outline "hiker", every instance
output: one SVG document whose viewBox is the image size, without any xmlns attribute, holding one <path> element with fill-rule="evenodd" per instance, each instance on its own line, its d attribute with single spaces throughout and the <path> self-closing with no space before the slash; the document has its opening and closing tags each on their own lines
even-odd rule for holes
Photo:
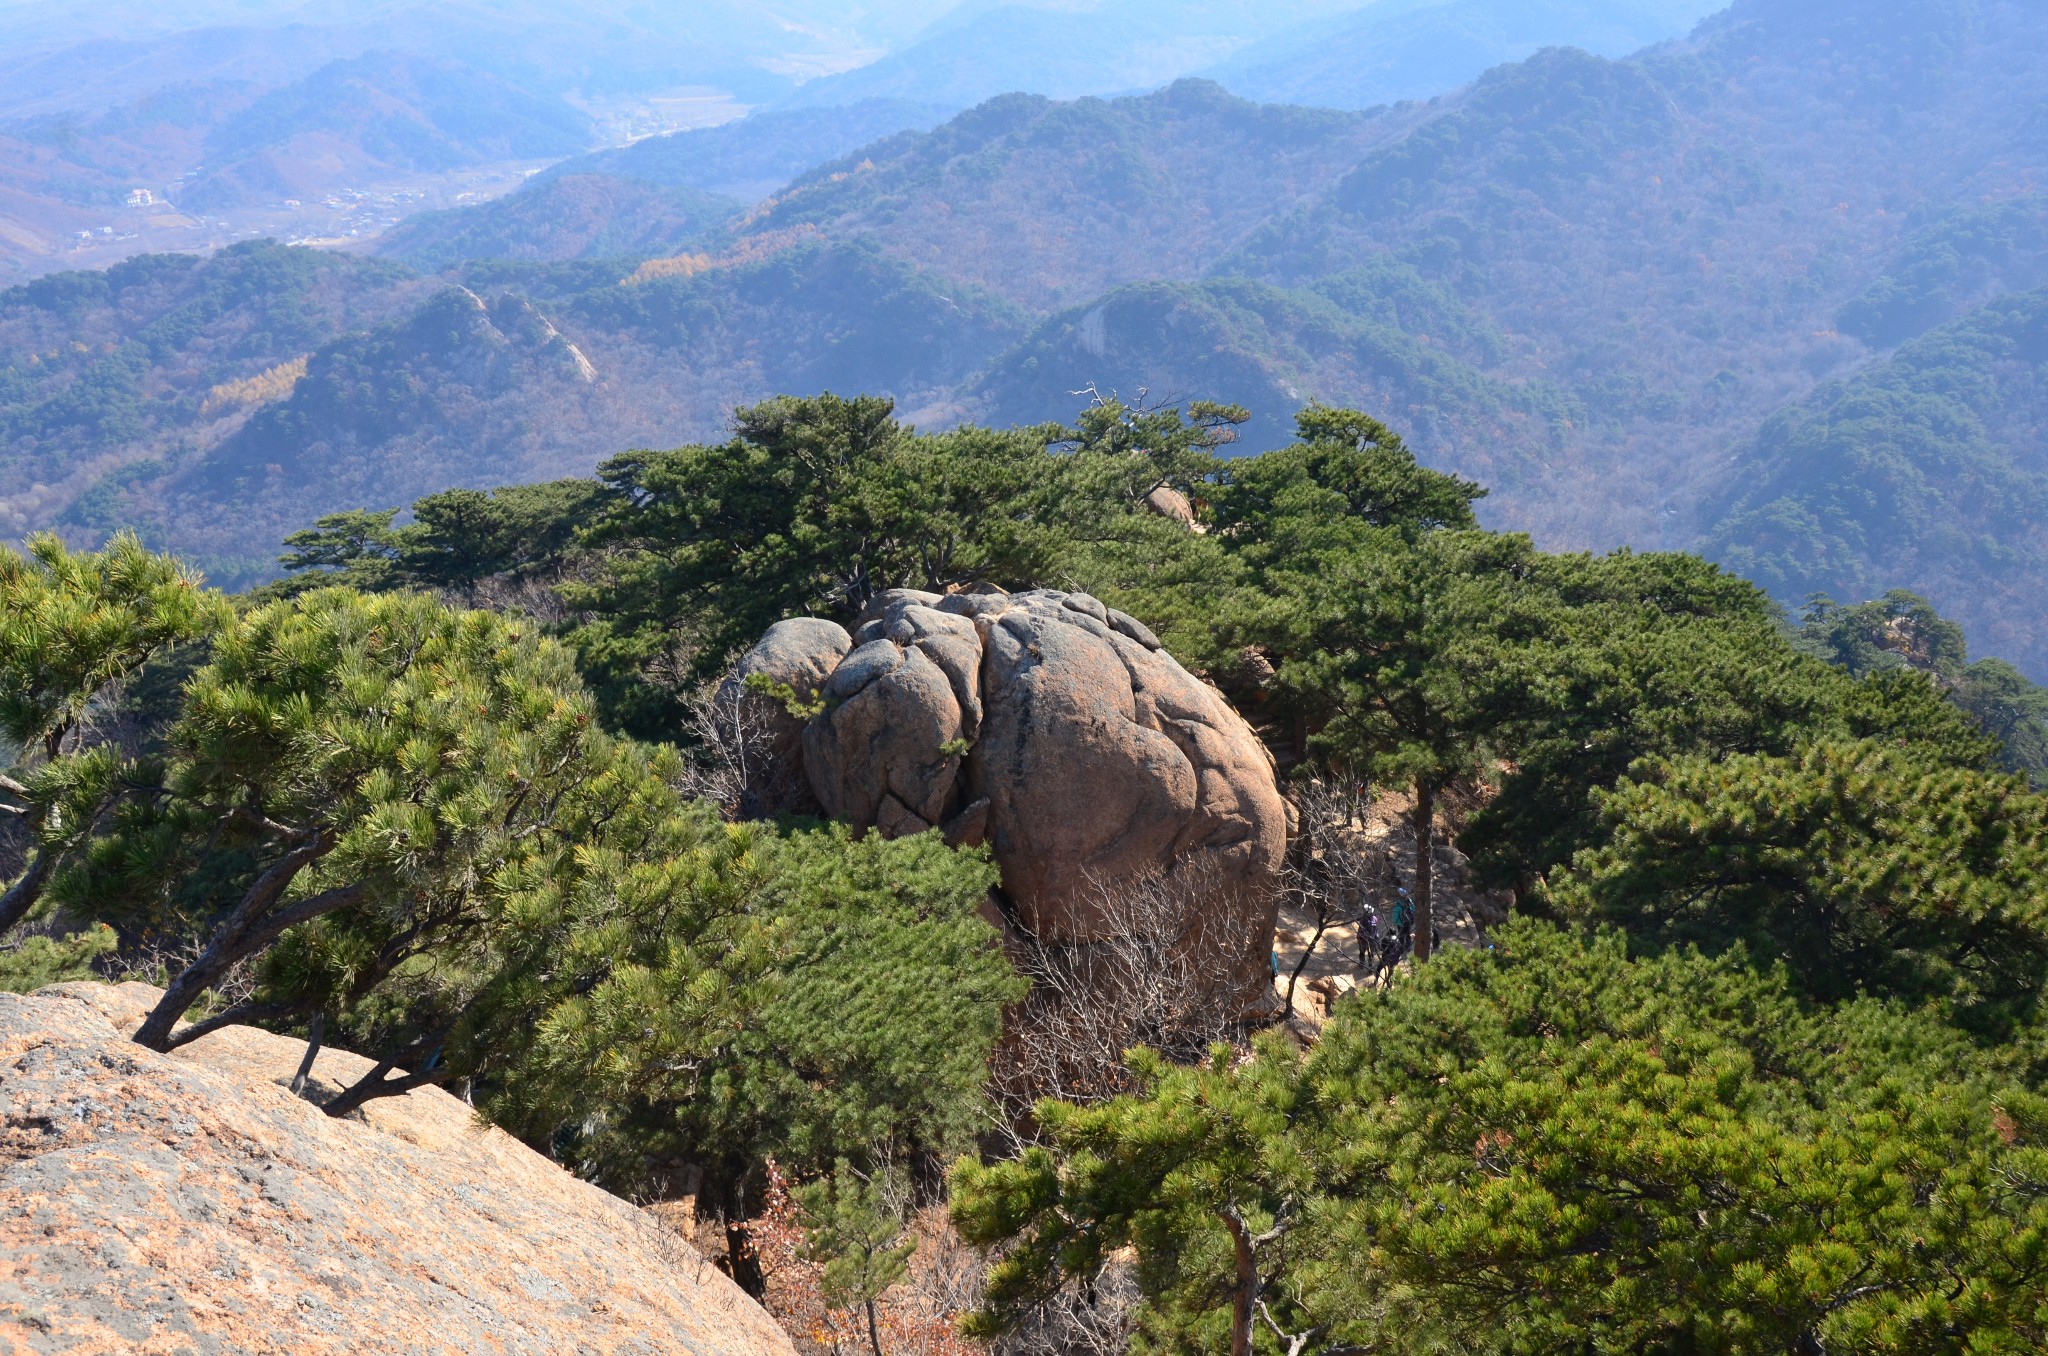
<svg viewBox="0 0 2048 1356">
<path fill-rule="evenodd" d="M 1379 949 L 1379 922 L 1367 892 L 1360 891 L 1358 899 L 1358 911 L 1356 919 L 1357 943 L 1360 971 L 1365 972 L 1370 970 Z"/>
<path fill-rule="evenodd" d="M 1405 886 L 1398 886 L 1396 892 L 1396 901 L 1393 912 L 1393 924 L 1404 950 L 1412 944 L 1412 936 L 1415 919 L 1415 906 Z"/>
<path fill-rule="evenodd" d="M 1397 931 L 1390 931 L 1382 941 L 1377 960 L 1373 968 L 1372 975 L 1376 987 L 1385 987 L 1387 979 L 1398 966 L 1405 954 L 1406 948 L 1403 938 Z"/>
</svg>

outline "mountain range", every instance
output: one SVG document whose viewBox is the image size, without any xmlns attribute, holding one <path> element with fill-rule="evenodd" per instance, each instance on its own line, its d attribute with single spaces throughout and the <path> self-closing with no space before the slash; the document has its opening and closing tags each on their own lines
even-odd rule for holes
<svg viewBox="0 0 2048 1356">
<path fill-rule="evenodd" d="M 260 246 L 43 279 L 0 295 L 0 529 L 56 524 L 87 536 L 133 521 L 233 582 L 263 578 L 281 535 L 325 510 L 398 505 L 427 490 L 580 473 L 613 451 L 717 436 L 735 404 L 780 391 L 877 391 L 923 424 L 1069 418 L 1088 390 L 1244 402 L 1243 447 L 1272 446 L 1307 399 L 1362 405 L 1402 429 L 1427 460 L 1489 483 L 1483 516 L 1555 547 L 1700 547 L 1763 581 L 1791 607 L 1818 590 L 1846 599 L 1914 587 L 1968 627 L 1972 646 L 2048 677 L 2047 474 L 2040 429 L 2048 406 L 2048 208 L 2039 194 L 2048 159 L 2048 13 L 2016 0 L 1741 0 L 1691 33 L 1621 59 L 1548 48 L 1430 101 L 1320 109 L 1260 105 L 1200 81 L 1108 101 L 1006 94 L 942 122 L 931 104 L 875 101 L 857 115 L 802 108 L 568 160 L 509 198 L 407 222 L 364 257 Z M 759 197 L 791 162 L 776 156 L 803 139 L 818 160 Z"/>
<path fill-rule="evenodd" d="M 1001 92 L 1063 98 L 1137 92 L 1204 70 L 1254 99 L 1353 107 L 1445 93 L 1491 65 L 1557 42 L 1614 54 L 1684 31 L 1706 0 L 1286 0 L 1255 6 L 1192 0 L 794 0 L 769 14 L 748 0 L 649 9 L 607 1 L 569 11 L 513 0 L 478 5 L 447 0 L 307 0 L 289 7 L 198 0 L 148 7 L 120 0 L 86 10 L 0 2 L 0 283 L 69 267 L 101 267 L 141 252 L 205 250 L 257 236 L 334 241 L 376 236 L 410 213 L 490 199 L 516 188 L 538 168 L 591 148 L 625 174 L 756 202 L 811 166 L 903 126 L 922 129 Z M 691 175 L 717 182 L 678 185 L 661 176 L 663 154 L 636 155 L 658 133 L 723 124 L 751 111 L 722 174 L 707 161 Z M 599 234 L 644 243 L 644 231 Z"/>
<path fill-rule="evenodd" d="M 1275 0 L 1253 6 L 1202 0 L 1016 0 L 962 5 L 931 25 L 914 42 L 871 63 L 802 85 L 776 102 L 781 106 L 819 107 L 882 95 L 962 106 L 1018 90 L 1065 98 L 1141 91 L 1178 78 L 1200 75 L 1254 100 L 1359 109 L 1447 93 L 1495 66 L 1561 43 L 1615 58 L 1684 34 L 1717 7 L 1712 0 L 1371 0 Z"/>
</svg>

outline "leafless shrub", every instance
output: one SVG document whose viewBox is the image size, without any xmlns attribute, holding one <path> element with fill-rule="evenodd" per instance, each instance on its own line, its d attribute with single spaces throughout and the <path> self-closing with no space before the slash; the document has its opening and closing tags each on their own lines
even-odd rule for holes
<svg viewBox="0 0 2048 1356">
<path fill-rule="evenodd" d="M 700 690 L 685 702 L 683 717 L 687 762 L 683 791 L 690 796 L 719 805 L 728 818 L 756 818 L 787 801 L 794 789 L 780 785 L 792 777 L 791 759 L 777 755 L 777 712 L 769 699 L 729 682 Z"/>
<path fill-rule="evenodd" d="M 997 1121 L 1027 1136 L 1030 1106 L 1047 1097 L 1085 1104 L 1100 1102 L 1130 1089 L 1125 1052 L 1143 1045 L 1184 1063 L 1200 1059 L 1214 1043 L 1244 1037 L 1247 995 L 1232 974 L 1246 958 L 1228 954 L 1227 938 L 1246 929 L 1228 890 L 1206 868 L 1191 866 L 1161 875 L 1097 884 L 1087 902 L 1098 921 L 1099 940 L 1065 944 L 1027 937 L 1015 939 L 1010 958 L 1031 986 L 1027 997 L 1013 1009 L 994 1064 L 991 1088 Z"/>
<path fill-rule="evenodd" d="M 149 940 L 108 957 L 102 967 L 110 983 L 135 981 L 162 988 L 198 960 L 207 943 L 202 936 L 169 941 Z M 229 967 L 189 1012 L 188 1019 L 195 1022 L 227 1009 L 251 1001 L 258 981 L 251 957 Z"/>
<path fill-rule="evenodd" d="M 562 597 L 558 579 L 519 574 L 502 574 L 485 577 L 461 589 L 447 591 L 450 601 L 458 605 L 529 617 L 545 626 L 568 622 L 579 614 Z"/>
<path fill-rule="evenodd" d="M 903 1222 L 905 1239 L 915 1245 L 904 1277 L 869 1305 L 834 1308 L 823 1283 L 823 1265 L 810 1249 L 811 1238 L 789 1180 L 771 1163 L 763 1208 L 747 1224 L 747 1235 L 766 1279 L 764 1303 L 804 1356 L 870 1356 L 878 1349 L 892 1356 L 984 1356 L 985 1348 L 959 1333 L 960 1317 L 979 1300 L 983 1268 L 979 1255 L 962 1243 L 937 1203 L 914 1209 L 909 1194 L 884 1201 L 885 1211 Z"/>
<path fill-rule="evenodd" d="M 1134 1317 L 1139 1297 L 1133 1263 L 1121 1257 L 1112 1259 L 1084 1285 L 1066 1287 L 1032 1311 L 991 1345 L 991 1356 L 1120 1356 L 1127 1351 L 1134 1331 Z"/>
</svg>

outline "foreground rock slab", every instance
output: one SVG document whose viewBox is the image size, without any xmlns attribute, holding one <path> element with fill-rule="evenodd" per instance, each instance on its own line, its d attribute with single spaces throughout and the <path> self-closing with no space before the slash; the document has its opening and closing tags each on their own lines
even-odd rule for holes
<svg viewBox="0 0 2048 1356">
<path fill-rule="evenodd" d="M 499 1131 L 478 1126 L 461 1100 L 433 1088 L 369 1106 L 361 1119 L 334 1120 L 287 1089 L 304 1045 L 250 1028 L 220 1032 L 164 1057 L 126 1039 L 159 992 L 144 985 L 71 984 L 26 997 L 0 994 L 0 1352 L 90 1354 L 448 1353 L 793 1356 L 793 1347 L 774 1321 L 689 1246 L 638 1209 L 578 1180 Z M 323 1052 L 310 1090 L 336 1089 L 370 1066 L 356 1055 Z"/>
</svg>

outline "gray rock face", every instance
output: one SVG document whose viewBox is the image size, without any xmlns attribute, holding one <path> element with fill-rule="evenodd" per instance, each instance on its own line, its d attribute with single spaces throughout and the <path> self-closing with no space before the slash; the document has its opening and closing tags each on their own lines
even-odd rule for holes
<svg viewBox="0 0 2048 1356">
<path fill-rule="evenodd" d="M 1216 968 L 1249 984 L 1264 981 L 1287 821 L 1270 758 L 1252 730 L 1216 691 L 1184 671 L 1143 624 L 1085 594 L 1060 592 L 933 594 L 898 589 L 879 595 L 861 617 L 850 647 L 833 656 L 827 633 L 808 631 L 807 664 L 837 661 L 820 683 L 829 707 L 804 725 L 800 743 L 803 778 L 826 815 L 895 836 L 941 827 L 951 842 L 988 842 L 1003 873 L 1003 888 L 1023 926 L 1050 942 L 1087 942 L 1108 936 L 1113 924 L 1103 911 L 1118 882 L 1172 874 L 1215 895 L 1215 918 L 1232 920 L 1204 942 Z M 794 622 L 784 622 L 741 662 L 742 672 L 790 672 Z"/>
</svg>

